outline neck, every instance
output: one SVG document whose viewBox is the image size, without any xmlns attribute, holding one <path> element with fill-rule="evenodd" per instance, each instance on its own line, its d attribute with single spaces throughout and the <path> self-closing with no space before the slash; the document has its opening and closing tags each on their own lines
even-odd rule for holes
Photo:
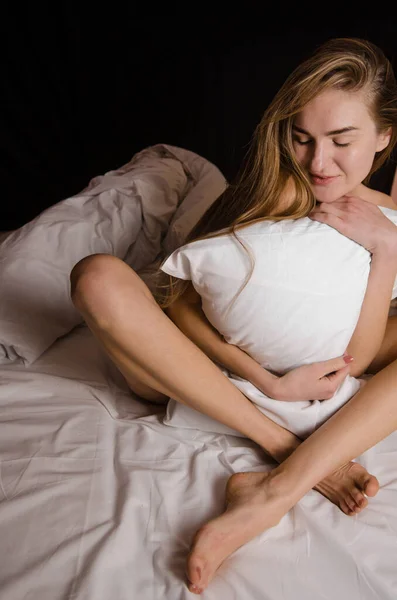
<svg viewBox="0 0 397 600">
<path fill-rule="evenodd" d="M 377 190 L 372 189 L 368 187 L 363 184 L 361 184 L 351 192 L 350 191 L 350 195 L 357 196 L 362 199 L 375 205 L 393 209 L 397 211 L 397 206 L 393 201 L 391 197 Z"/>
</svg>

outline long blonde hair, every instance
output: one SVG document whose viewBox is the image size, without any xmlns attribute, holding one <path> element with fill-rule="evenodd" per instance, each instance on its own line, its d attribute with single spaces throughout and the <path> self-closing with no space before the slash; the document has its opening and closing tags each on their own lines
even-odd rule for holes
<svg viewBox="0 0 397 600">
<path fill-rule="evenodd" d="M 397 86 L 392 67 L 382 50 L 369 41 L 355 38 L 336 38 L 326 42 L 292 72 L 275 96 L 255 129 L 248 153 L 236 178 L 208 209 L 188 235 L 184 244 L 203 239 L 232 234 L 248 253 L 251 261 L 251 270 L 239 293 L 245 287 L 254 269 L 254 262 L 250 251 L 237 235 L 237 231 L 253 223 L 268 220 L 298 219 L 307 216 L 316 203 L 307 175 L 296 160 L 293 147 L 292 128 L 294 117 L 318 94 L 329 88 L 355 92 L 364 91 L 370 113 L 380 133 L 391 129 L 391 138 L 387 147 L 376 155 L 370 172 L 363 183 L 368 183 L 371 176 L 389 157 L 397 140 Z M 157 272 L 155 297 L 160 307 L 166 308 L 185 292 L 189 282 L 171 276 L 161 271 Z M 294 191 L 294 201 L 283 208 L 282 198 L 287 188 Z"/>
</svg>

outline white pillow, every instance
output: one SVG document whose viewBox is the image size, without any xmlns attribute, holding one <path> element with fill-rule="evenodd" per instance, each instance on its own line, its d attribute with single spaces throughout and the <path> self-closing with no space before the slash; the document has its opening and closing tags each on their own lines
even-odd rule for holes
<svg viewBox="0 0 397 600">
<path fill-rule="evenodd" d="M 175 251 L 162 265 L 162 270 L 178 278 L 190 280 L 202 299 L 202 308 L 209 321 L 224 337 L 227 342 L 238 346 L 268 370 L 281 374 L 301 365 L 341 356 L 346 349 L 356 325 L 365 293 L 370 266 L 370 254 L 362 247 L 326 225 L 305 218 L 293 221 L 256 223 L 236 233 L 251 251 L 255 261 L 255 267 L 251 278 L 230 309 L 230 304 L 243 284 L 250 268 L 248 255 L 231 235 L 193 242 Z M 269 399 L 249 383 L 225 372 L 238 387 L 269 416 L 299 435 L 307 435 L 354 393 L 361 384 L 349 376 L 330 402 L 287 403 Z M 197 417 L 197 412 L 171 400 L 164 423 L 172 426 L 204 428 L 209 431 L 225 432 L 225 428 L 207 417 Z M 381 208 L 386 215 L 397 224 L 397 211 Z M 397 281 L 393 296 L 397 295 Z"/>
<path fill-rule="evenodd" d="M 129 163 L 120 168 L 93 179 L 87 188 L 77 195 L 51 206 L 30 222 L 9 235 L 0 245 L 0 365 L 16 361 L 31 364 L 58 338 L 66 334 L 83 320 L 71 302 L 69 276 L 74 265 L 85 256 L 96 253 L 112 254 L 122 259 L 136 270 L 143 269 L 159 255 L 172 218 L 188 194 L 193 192 L 200 179 L 192 176 L 183 161 L 194 161 L 205 167 L 207 160 L 181 148 L 160 144 L 145 149 L 134 156 Z M 216 176 L 220 182 L 225 180 L 217 170 Z M 209 198 L 214 201 L 216 196 L 209 194 Z"/>
</svg>

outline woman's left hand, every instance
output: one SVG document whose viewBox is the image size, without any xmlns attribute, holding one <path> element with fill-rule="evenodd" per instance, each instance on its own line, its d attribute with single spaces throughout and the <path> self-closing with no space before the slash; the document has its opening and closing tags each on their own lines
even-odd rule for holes
<svg viewBox="0 0 397 600">
<path fill-rule="evenodd" d="M 379 207 L 356 196 L 345 196 L 331 203 L 319 203 L 308 216 L 312 219 L 326 224 L 334 228 L 342 234 L 361 245 L 374 255 L 380 255 L 385 258 L 397 259 L 397 228 L 392 221 L 383 214 Z"/>
</svg>

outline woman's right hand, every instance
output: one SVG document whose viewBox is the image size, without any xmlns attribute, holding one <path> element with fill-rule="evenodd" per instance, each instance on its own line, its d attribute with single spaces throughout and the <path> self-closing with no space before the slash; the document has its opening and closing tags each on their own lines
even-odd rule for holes
<svg viewBox="0 0 397 600">
<path fill-rule="evenodd" d="M 344 356 L 329 360 L 301 366 L 290 371 L 276 380 L 272 392 L 272 397 L 277 400 L 287 401 L 292 402 L 306 400 L 326 400 L 332 398 L 339 387 L 349 373 L 351 363 L 353 358 L 346 354 Z"/>
<path fill-rule="evenodd" d="M 383 259 L 396 262 L 397 252 L 397 227 L 389 218 L 385 216 L 379 207 L 356 196 L 345 196 L 334 202 L 330 203 L 319 203 L 308 216 L 313 220 L 325 223 L 364 247 L 373 255 L 379 256 Z"/>
</svg>

